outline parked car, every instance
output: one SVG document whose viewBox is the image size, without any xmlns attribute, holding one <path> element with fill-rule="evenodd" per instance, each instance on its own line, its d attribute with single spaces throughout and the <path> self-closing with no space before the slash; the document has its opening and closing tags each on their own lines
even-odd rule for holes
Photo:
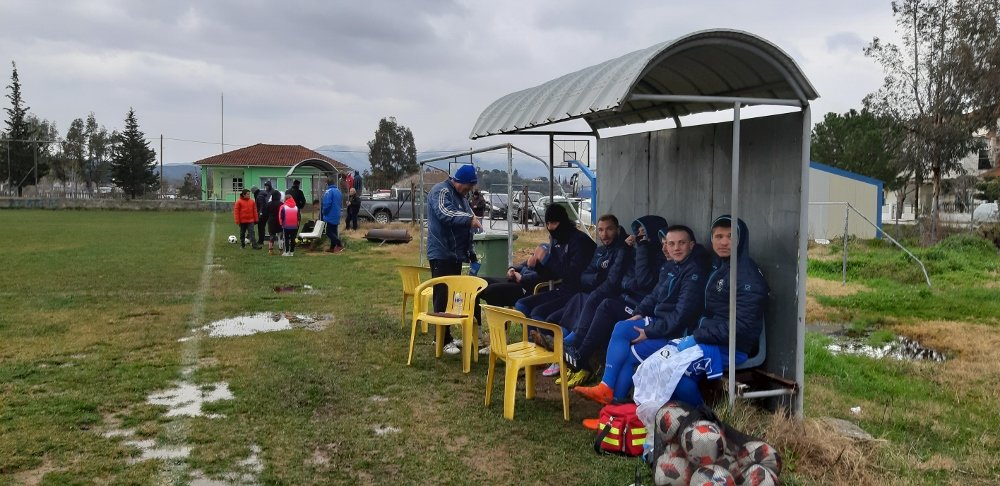
<svg viewBox="0 0 1000 486">
<path fill-rule="evenodd" d="M 568 203 L 572 209 L 569 212 L 570 219 L 580 221 L 589 225 L 589 215 L 587 221 L 580 218 L 579 210 L 580 206 L 580 200 L 558 195 L 551 199 L 557 203 Z M 533 204 L 532 209 L 534 216 L 534 224 L 537 226 L 543 224 L 545 209 L 550 203 L 550 198 L 547 196 L 542 196 Z"/>
<path fill-rule="evenodd" d="M 997 202 L 988 202 L 981 204 L 974 209 L 972 216 L 972 221 L 976 223 L 993 222 L 1000 221 L 1000 210 Z"/>
<path fill-rule="evenodd" d="M 408 188 L 393 188 L 389 190 L 381 190 L 369 196 L 362 196 L 359 217 L 382 224 L 386 224 L 393 220 L 408 221 L 413 220 L 413 209 L 416 205 L 418 215 L 422 203 L 415 203 L 411 202 L 412 191 Z"/>
<path fill-rule="evenodd" d="M 543 196 L 541 192 L 531 191 L 527 191 L 527 201 L 525 201 L 525 191 L 520 191 L 515 194 L 514 204 L 515 218 L 516 221 L 522 221 L 522 209 L 528 207 L 527 218 L 527 222 L 534 222 L 536 225 L 541 223 L 542 218 L 538 216 L 545 212 L 539 213 L 536 210 L 536 204 Z"/>
<path fill-rule="evenodd" d="M 486 202 L 486 211 L 485 216 L 490 219 L 506 219 L 508 210 L 508 194 L 483 192 L 483 196 Z"/>
</svg>

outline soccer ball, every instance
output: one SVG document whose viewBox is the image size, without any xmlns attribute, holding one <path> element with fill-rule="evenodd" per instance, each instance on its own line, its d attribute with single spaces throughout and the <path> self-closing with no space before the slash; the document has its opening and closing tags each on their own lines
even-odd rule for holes
<svg viewBox="0 0 1000 486">
<path fill-rule="evenodd" d="M 777 475 L 771 470 L 766 467 L 759 464 L 752 464 L 743 471 L 741 475 L 741 486 L 776 486 L 780 483 Z"/>
<path fill-rule="evenodd" d="M 654 470 L 654 484 L 658 486 L 684 486 L 688 485 L 693 471 L 693 466 L 689 463 L 685 457 L 668 456 L 668 454 L 663 454 L 657 461 Z"/>
<path fill-rule="evenodd" d="M 727 452 L 717 460 L 715 464 L 727 469 L 738 482 L 742 476 L 741 475 L 741 468 L 736 458 Z"/>
<path fill-rule="evenodd" d="M 693 423 L 681 433 L 681 445 L 691 463 L 697 466 L 706 466 L 715 464 L 724 454 L 726 450 L 725 439 L 718 425 L 708 420 L 700 420 Z"/>
<path fill-rule="evenodd" d="M 741 469 L 746 470 L 750 465 L 757 464 L 761 465 L 769 469 L 777 475 L 781 474 L 782 462 L 779 454 L 773 447 L 766 443 L 761 441 L 749 441 L 738 449 L 736 457 Z"/>
<path fill-rule="evenodd" d="M 228 238 L 228 242 L 231 244 L 233 244 L 237 243 L 238 239 L 235 235 L 230 235 Z"/>
<path fill-rule="evenodd" d="M 674 441 L 680 429 L 681 423 L 689 414 L 688 409 L 679 405 L 676 402 L 669 402 L 660 409 L 657 414 L 656 421 L 657 426 L 656 431 L 658 438 L 665 443 Z"/>
<path fill-rule="evenodd" d="M 690 481 L 689 485 L 708 486 L 737 486 L 733 477 L 726 469 L 721 466 L 715 465 L 700 466 L 692 475 Z"/>
</svg>

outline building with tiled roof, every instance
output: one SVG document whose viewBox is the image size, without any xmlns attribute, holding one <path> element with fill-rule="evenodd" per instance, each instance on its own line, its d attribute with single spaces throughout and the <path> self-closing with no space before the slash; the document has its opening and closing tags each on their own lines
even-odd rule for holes
<svg viewBox="0 0 1000 486">
<path fill-rule="evenodd" d="M 202 192 L 202 200 L 215 200 L 234 201 L 242 190 L 254 187 L 263 188 L 266 183 L 270 182 L 273 188 L 283 192 L 292 186 L 293 180 L 299 180 L 307 201 L 319 198 L 325 189 L 327 176 L 337 173 L 347 173 L 353 171 L 350 167 L 334 159 L 299 145 L 278 145 L 257 144 L 199 160 L 194 164 L 201 168 Z"/>
</svg>

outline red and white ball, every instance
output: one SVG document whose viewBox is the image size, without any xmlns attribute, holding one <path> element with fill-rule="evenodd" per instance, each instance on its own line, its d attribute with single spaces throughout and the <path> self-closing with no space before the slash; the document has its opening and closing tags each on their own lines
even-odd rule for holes
<svg viewBox="0 0 1000 486">
<path fill-rule="evenodd" d="M 684 456 L 677 456 L 671 457 L 666 454 L 662 454 L 659 458 L 654 468 L 654 484 L 658 486 L 684 486 L 688 485 L 694 468 Z"/>
<path fill-rule="evenodd" d="M 689 411 L 675 402 L 669 402 L 659 410 L 656 419 L 656 432 L 664 443 L 674 441 L 677 435 L 679 434 L 682 421 L 689 415 Z"/>
<path fill-rule="evenodd" d="M 777 451 L 770 445 L 765 442 L 759 441 L 749 441 L 738 449 L 736 457 L 741 469 L 746 470 L 751 464 L 759 464 L 769 469 L 777 475 L 780 475 L 782 467 L 781 458 Z"/>
<path fill-rule="evenodd" d="M 689 485 L 694 486 L 736 486 L 735 480 L 729 471 L 721 466 L 715 465 L 709 465 L 707 466 L 702 466 L 695 470 L 690 480 Z"/>
<path fill-rule="evenodd" d="M 741 472 L 741 479 L 739 484 L 742 486 L 776 486 L 780 484 L 777 474 L 766 467 L 759 464 L 752 464 Z"/>
<path fill-rule="evenodd" d="M 725 454 L 726 448 L 725 439 L 718 425 L 713 422 L 705 420 L 701 420 L 693 423 L 681 433 L 681 446 L 687 456 L 689 461 L 698 466 L 706 466 L 715 464 Z"/>
</svg>

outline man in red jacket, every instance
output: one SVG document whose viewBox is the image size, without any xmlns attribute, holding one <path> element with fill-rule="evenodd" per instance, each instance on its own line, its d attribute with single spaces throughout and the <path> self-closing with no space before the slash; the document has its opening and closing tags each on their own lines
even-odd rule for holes
<svg viewBox="0 0 1000 486">
<path fill-rule="evenodd" d="M 255 202 L 250 196 L 250 191 L 244 188 L 234 205 L 234 219 L 240 230 L 239 240 L 241 247 L 245 249 L 247 238 L 251 241 L 253 249 L 259 249 L 261 248 L 254 236 L 253 226 L 258 222 L 258 213 Z"/>
</svg>

